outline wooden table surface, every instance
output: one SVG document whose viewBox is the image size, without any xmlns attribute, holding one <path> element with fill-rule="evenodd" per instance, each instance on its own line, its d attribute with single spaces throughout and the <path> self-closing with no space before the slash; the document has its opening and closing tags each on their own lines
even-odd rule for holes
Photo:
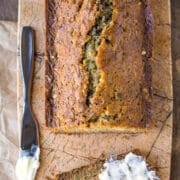
<svg viewBox="0 0 180 180">
<path fill-rule="evenodd" d="M 171 168 L 172 168 L 171 173 L 171 179 L 175 180 L 180 178 L 180 170 L 179 172 L 180 166 L 180 115 L 180 98 L 179 94 L 180 90 L 180 20 L 179 22 L 180 16 L 180 1 L 178 0 L 172 0 L 172 7 L 171 5 L 172 11 L 172 50 L 173 70 L 173 85 L 174 91 L 173 89 L 174 95 L 174 123 L 173 144 L 173 148 Z M 17 0 L 1 0 L 0 5 L 0 20 L 11 20 L 16 21 L 17 19 Z"/>
<path fill-rule="evenodd" d="M 180 0 L 172 0 L 171 4 L 172 22 L 172 48 L 173 76 L 173 84 L 174 104 L 174 110 L 173 117 L 174 115 L 173 134 L 173 141 L 171 170 L 171 179 L 174 180 L 179 180 L 180 178 Z"/>
<path fill-rule="evenodd" d="M 17 21 L 18 13 L 18 0 L 0 0 L 0 20 L 13 21 Z"/>
</svg>

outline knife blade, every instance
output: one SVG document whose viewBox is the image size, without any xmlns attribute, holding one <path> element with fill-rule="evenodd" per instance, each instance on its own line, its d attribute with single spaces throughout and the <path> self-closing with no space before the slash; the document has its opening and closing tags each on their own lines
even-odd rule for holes
<svg viewBox="0 0 180 180">
<path fill-rule="evenodd" d="M 39 138 L 38 125 L 32 112 L 31 103 L 31 95 L 32 81 L 32 77 L 34 65 L 34 33 L 33 29 L 29 26 L 25 26 L 22 30 L 21 40 L 20 59 L 21 72 L 22 76 L 23 86 L 24 108 L 23 113 L 21 124 L 21 134 L 20 143 L 19 154 L 19 158 L 16 165 L 16 174 L 18 179 L 21 180 L 32 180 L 35 178 L 36 172 L 39 166 L 39 154 L 40 156 Z"/>
</svg>

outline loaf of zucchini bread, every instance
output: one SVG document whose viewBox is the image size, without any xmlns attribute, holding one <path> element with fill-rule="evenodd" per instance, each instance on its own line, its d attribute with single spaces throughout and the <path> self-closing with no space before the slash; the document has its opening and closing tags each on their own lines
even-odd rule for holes
<svg viewBox="0 0 180 180">
<path fill-rule="evenodd" d="M 100 180 L 124 180 L 129 179 L 138 180 L 142 179 L 143 180 L 147 179 L 150 180 L 157 180 L 161 179 L 157 176 L 155 171 L 148 165 L 143 156 L 137 155 L 131 152 L 126 155 L 127 156 L 121 157 L 124 155 L 119 155 L 112 157 L 105 161 L 106 160 L 99 160 L 101 159 L 96 160 L 96 162 L 89 164 L 90 165 L 80 167 L 67 172 L 61 173 L 60 173 L 54 177 L 48 177 L 48 180 Z"/>
<path fill-rule="evenodd" d="M 152 72 L 150 63 L 152 55 L 153 33 L 153 19 L 148 0 L 46 0 L 46 50 L 45 73 L 45 104 L 46 124 L 49 129 L 58 132 L 105 132 L 110 131 L 114 132 L 127 131 L 137 131 L 146 129 L 149 125 L 151 121 L 152 112 L 151 108 L 152 94 Z"/>
</svg>

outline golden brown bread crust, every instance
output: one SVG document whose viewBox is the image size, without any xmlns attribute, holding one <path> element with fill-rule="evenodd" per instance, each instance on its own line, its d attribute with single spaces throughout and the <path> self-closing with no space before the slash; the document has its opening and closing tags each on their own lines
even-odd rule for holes
<svg viewBox="0 0 180 180">
<path fill-rule="evenodd" d="M 46 68 L 45 72 L 46 100 L 46 123 L 49 128 L 55 131 L 62 132 L 84 132 L 125 131 L 137 131 L 149 124 L 151 117 L 151 102 L 152 96 L 150 59 L 152 55 L 153 21 L 148 1 L 144 0 L 124 0 L 120 1 L 116 0 L 107 0 L 103 1 L 99 0 L 80 0 L 76 1 L 72 0 L 68 1 L 48 0 L 46 10 L 47 14 L 46 39 Z"/>
</svg>

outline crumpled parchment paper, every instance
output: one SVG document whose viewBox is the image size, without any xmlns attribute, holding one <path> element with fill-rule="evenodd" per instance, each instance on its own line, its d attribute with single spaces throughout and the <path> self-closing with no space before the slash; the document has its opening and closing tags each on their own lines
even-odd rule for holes
<svg viewBox="0 0 180 180">
<path fill-rule="evenodd" d="M 19 138 L 17 115 L 17 58 L 17 23 L 14 22 L 0 21 L 0 180 L 16 180 L 15 173 L 15 166 L 18 155 L 18 136 Z"/>
</svg>

